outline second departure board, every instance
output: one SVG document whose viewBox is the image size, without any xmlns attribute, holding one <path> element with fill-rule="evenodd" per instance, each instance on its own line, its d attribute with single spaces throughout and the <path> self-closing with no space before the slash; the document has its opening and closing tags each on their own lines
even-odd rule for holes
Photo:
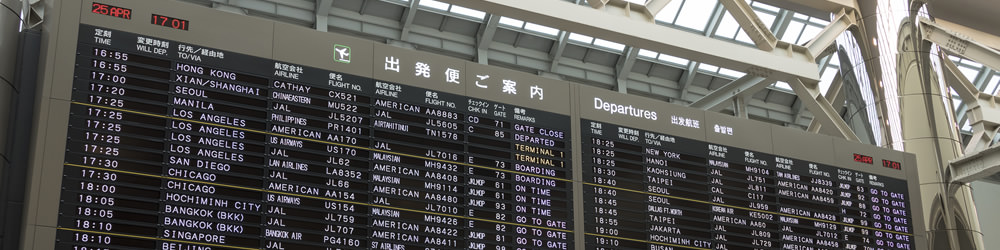
<svg viewBox="0 0 1000 250">
<path fill-rule="evenodd" d="M 65 12 L 60 28 L 79 31 L 52 42 L 59 52 L 46 82 L 53 111 L 44 131 L 49 134 L 39 161 L 39 193 L 32 198 L 40 216 L 31 216 L 25 228 L 56 228 L 26 241 L 39 248 L 79 249 L 924 249 L 916 188 L 906 180 L 916 178 L 912 155 L 650 100 L 548 78 L 344 36 L 178 4 L 125 0 L 104 2 L 61 1 L 58 10 Z"/>
</svg>

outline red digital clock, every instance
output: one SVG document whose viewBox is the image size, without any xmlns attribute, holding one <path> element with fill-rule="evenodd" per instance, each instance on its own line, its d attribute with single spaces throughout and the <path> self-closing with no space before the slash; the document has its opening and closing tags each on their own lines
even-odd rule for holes
<svg viewBox="0 0 1000 250">
<path fill-rule="evenodd" d="M 182 30 L 188 30 L 189 26 L 189 21 L 187 20 L 172 17 L 156 14 L 155 13 L 151 15 L 151 23 L 155 25 L 177 29 Z"/>
<path fill-rule="evenodd" d="M 131 20 L 131 9 L 120 7 L 110 5 L 101 3 L 93 2 L 92 5 L 92 13 L 104 15 L 126 19 Z"/>
<path fill-rule="evenodd" d="M 901 169 L 901 163 L 893 161 L 887 160 L 882 160 L 883 166 L 884 167 L 899 170 Z"/>
</svg>

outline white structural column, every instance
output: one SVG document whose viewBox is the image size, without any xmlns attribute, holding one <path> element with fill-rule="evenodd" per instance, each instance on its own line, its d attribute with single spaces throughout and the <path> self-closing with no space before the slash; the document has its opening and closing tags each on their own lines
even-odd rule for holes
<svg viewBox="0 0 1000 250">
<path fill-rule="evenodd" d="M 624 54 L 620 56 L 615 66 L 616 77 L 617 91 L 621 93 L 627 93 L 627 78 L 637 58 L 639 49 L 631 47 L 624 48 Z"/>
<path fill-rule="evenodd" d="M 814 59 L 808 55 L 804 47 L 792 46 L 771 51 L 765 51 L 673 28 L 620 15 L 612 15 L 600 10 L 563 1 L 509 0 L 484 0 L 478 1 L 442 0 L 449 3 L 457 4 L 476 9 L 487 10 L 492 13 L 537 23 L 544 23 L 553 27 L 596 37 L 615 38 L 615 41 L 629 46 L 657 51 L 669 51 L 672 55 L 683 58 L 698 58 L 700 62 L 744 72 L 754 72 L 759 75 L 775 76 L 781 79 L 799 78 L 807 82 L 819 82 L 819 76 Z"/>
<path fill-rule="evenodd" d="M 488 64 L 488 55 L 489 47 L 493 40 L 494 35 L 498 27 L 501 16 L 493 14 L 489 14 L 485 19 L 485 22 L 481 25 L 479 30 L 477 33 L 477 42 L 476 47 L 477 51 L 476 58 L 478 63 L 483 64 Z"/>
<path fill-rule="evenodd" d="M 943 97 L 948 91 L 941 88 L 931 62 L 931 44 L 926 41 L 925 32 L 920 32 L 917 21 L 912 17 L 900 25 L 897 48 L 898 56 L 897 74 L 899 86 L 900 118 L 902 126 L 902 139 L 906 152 L 916 154 L 923 212 L 922 217 L 927 227 L 914 233 L 916 238 L 925 237 L 929 243 L 929 249 L 985 249 L 982 245 L 982 235 L 970 186 L 949 181 L 947 175 L 951 161 L 963 155 L 957 130 L 949 120 L 942 118 L 949 114 L 949 108 Z"/>
<path fill-rule="evenodd" d="M 840 136 L 847 139 L 855 142 L 860 141 L 856 134 L 851 130 L 849 125 L 839 116 L 839 112 L 835 110 L 827 99 L 821 94 L 816 86 L 808 86 L 798 79 L 794 79 L 788 83 L 796 94 L 797 94 L 804 105 L 812 112 L 815 118 L 825 126 L 830 126 L 836 129 Z"/>
<path fill-rule="evenodd" d="M 742 0 L 720 0 L 720 3 L 728 10 L 758 48 L 765 51 L 772 51 L 775 47 L 779 40 L 775 36 L 771 31 L 768 26 L 762 22 L 747 2 Z"/>
<path fill-rule="evenodd" d="M 315 23 L 314 28 L 318 31 L 327 32 L 329 24 L 328 21 L 330 9 L 332 6 L 333 0 L 317 0 L 315 7 Z"/>
<path fill-rule="evenodd" d="M 420 0 L 410 0 L 409 4 L 403 18 L 401 25 L 401 30 L 399 39 L 402 41 L 408 41 L 408 36 L 410 32 L 413 21 L 417 13 Z"/>
</svg>

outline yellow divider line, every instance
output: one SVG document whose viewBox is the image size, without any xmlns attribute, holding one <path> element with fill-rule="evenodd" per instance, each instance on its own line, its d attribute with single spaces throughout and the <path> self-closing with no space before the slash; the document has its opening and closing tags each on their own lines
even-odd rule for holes
<svg viewBox="0 0 1000 250">
<path fill-rule="evenodd" d="M 677 247 L 691 248 L 701 250 L 711 250 L 707 248 L 700 248 L 688 246 L 666 243 L 644 240 L 634 239 L 615 236 L 611 236 L 599 234 L 591 233 L 584 233 L 587 235 L 599 237 L 603 237 L 616 239 L 625 240 L 644 243 L 651 244 L 655 244 L 668 246 Z"/>
<path fill-rule="evenodd" d="M 259 248 L 252 248 L 240 247 L 228 245 L 224 245 L 209 243 L 196 242 L 164 238 L 160 238 L 144 236 L 123 234 L 116 233 L 95 231 L 61 227 L 56 228 L 62 230 L 81 232 L 87 233 L 100 234 L 141 239 L 150 240 L 157 240 L 188 244 L 203 245 L 226 248 L 239 249 L 252 250 L 256 250 Z"/>
<path fill-rule="evenodd" d="M 732 208 L 776 215 L 819 221 L 841 225 L 867 229 L 872 230 L 911 236 L 913 234 L 899 232 L 891 230 L 881 229 L 863 226 L 855 225 L 847 223 L 807 217 L 763 210 L 748 208 L 725 204 L 716 203 L 712 202 L 680 197 L 629 189 L 584 182 L 585 186 L 586 185 L 638 193 L 646 195 L 651 195 L 669 198 L 694 202 L 711 205 L 714 205 Z"/>
<path fill-rule="evenodd" d="M 87 106 L 137 114 L 155 117 L 159 118 L 176 120 L 206 125 L 222 127 L 237 130 L 274 136 L 284 137 L 338 146 L 348 147 L 357 149 L 392 154 L 415 158 L 425 160 L 431 160 L 459 165 L 480 168 L 490 170 L 506 172 L 510 173 L 569 182 L 573 180 L 529 173 L 517 172 L 517 171 L 484 166 L 477 165 L 461 162 L 438 159 L 424 156 L 404 154 L 385 150 L 354 145 L 338 143 L 302 137 L 269 132 L 218 124 L 208 122 L 168 116 L 124 109 L 74 101 L 73 104 L 77 104 Z"/>
<path fill-rule="evenodd" d="M 567 232 L 572 232 L 572 230 L 553 228 L 515 223 L 478 218 L 447 214 L 411 209 L 395 207 L 384 205 L 336 199 L 324 197 L 306 195 L 270 190 L 232 185 L 215 183 L 197 180 L 192 180 L 174 177 L 149 174 L 113 169 L 74 164 L 68 163 L 64 163 L 64 165 L 98 170 L 116 172 L 149 177 L 179 181 L 190 182 L 208 185 L 212 185 L 257 192 L 261 192 L 300 197 L 305 198 L 322 200 L 374 207 L 399 210 L 427 214 L 458 218 L 518 226 L 522 226 L 540 229 Z"/>
</svg>

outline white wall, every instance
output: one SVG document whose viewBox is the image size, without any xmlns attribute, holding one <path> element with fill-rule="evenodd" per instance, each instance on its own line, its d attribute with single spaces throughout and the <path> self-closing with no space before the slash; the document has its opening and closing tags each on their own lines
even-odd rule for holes
<svg viewBox="0 0 1000 250">
<path fill-rule="evenodd" d="M 973 196 L 977 209 L 982 232 L 984 233 L 984 246 L 988 249 L 1000 249 L 1000 212 L 997 211 L 1000 210 L 1000 185 L 980 181 L 971 183 L 973 190 Z"/>
</svg>

